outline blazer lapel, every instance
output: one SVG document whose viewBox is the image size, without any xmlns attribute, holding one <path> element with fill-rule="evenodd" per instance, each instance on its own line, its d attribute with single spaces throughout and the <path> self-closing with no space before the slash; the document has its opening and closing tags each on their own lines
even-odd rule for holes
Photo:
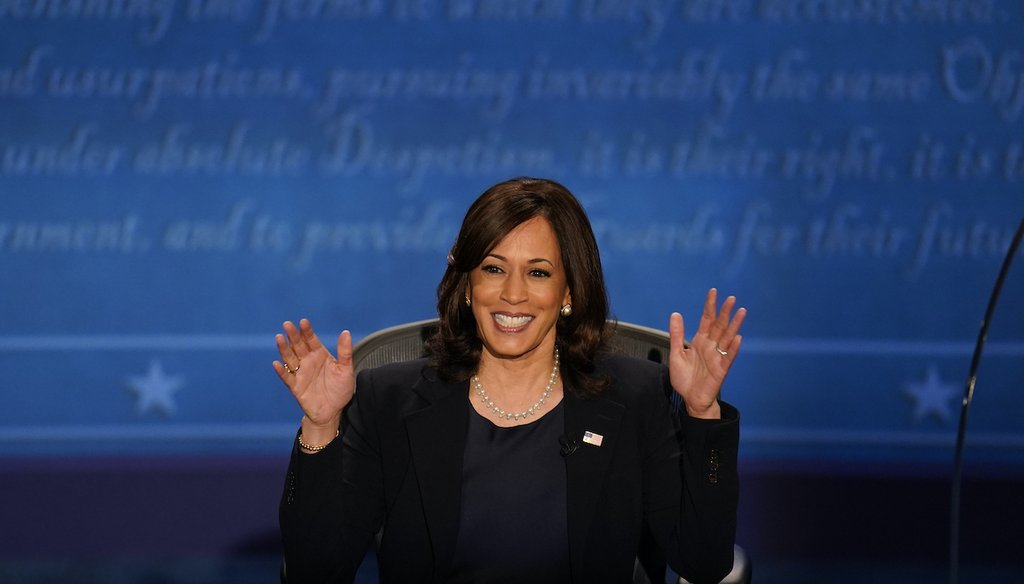
<svg viewBox="0 0 1024 584">
<path fill-rule="evenodd" d="M 453 556 L 459 525 L 463 461 L 468 421 L 468 383 L 449 384 L 435 379 L 422 378 L 412 389 L 428 402 L 428 406 L 406 415 L 406 421 L 411 455 L 419 485 L 428 530 L 431 538 L 437 570 L 435 578 L 444 578 Z"/>
<path fill-rule="evenodd" d="M 569 548 L 573 574 L 582 574 L 585 558 L 585 547 L 592 519 L 601 495 L 615 448 L 621 421 L 625 409 L 623 405 L 606 398 L 587 400 L 575 398 L 567 393 L 564 397 L 565 430 L 567 438 L 577 444 L 576 450 L 565 458 L 567 472 Z M 584 434 L 589 431 L 593 437 L 585 443 Z M 600 446 L 593 444 L 599 440 Z"/>
</svg>

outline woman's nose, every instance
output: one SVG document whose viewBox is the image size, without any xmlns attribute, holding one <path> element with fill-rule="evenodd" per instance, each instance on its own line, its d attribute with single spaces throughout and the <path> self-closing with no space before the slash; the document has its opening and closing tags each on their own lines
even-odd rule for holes
<svg viewBox="0 0 1024 584">
<path fill-rule="evenodd" d="M 505 280 L 502 291 L 502 300 L 512 304 L 516 304 L 525 301 L 527 297 L 527 289 L 526 284 L 522 276 L 515 275 L 511 275 Z"/>
</svg>

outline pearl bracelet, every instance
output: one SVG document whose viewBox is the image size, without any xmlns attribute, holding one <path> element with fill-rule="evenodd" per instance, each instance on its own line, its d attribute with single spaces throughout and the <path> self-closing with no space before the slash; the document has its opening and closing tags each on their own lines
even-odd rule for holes
<svg viewBox="0 0 1024 584">
<path fill-rule="evenodd" d="M 335 437 L 326 443 L 322 445 L 315 446 L 309 445 L 303 442 L 302 437 L 301 430 L 298 436 L 298 443 L 300 447 L 306 450 L 313 452 L 318 452 L 322 450 L 328 446 L 331 442 L 340 435 L 340 428 L 336 433 Z"/>
</svg>

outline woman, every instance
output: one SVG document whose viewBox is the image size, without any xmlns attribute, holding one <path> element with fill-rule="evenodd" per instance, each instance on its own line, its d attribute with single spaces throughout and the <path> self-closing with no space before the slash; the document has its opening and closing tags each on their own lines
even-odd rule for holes
<svg viewBox="0 0 1024 584">
<path fill-rule="evenodd" d="M 606 352 L 608 308 L 598 250 L 586 213 L 567 189 L 553 181 L 524 178 L 501 183 L 485 191 L 468 210 L 438 290 L 439 332 L 429 343 L 429 358 L 364 371 L 353 378 L 351 334 L 340 333 L 336 361 L 318 339 L 308 321 L 286 324 L 276 340 L 281 357 L 273 366 L 305 412 L 289 469 L 280 515 L 288 582 L 349 582 L 376 535 L 381 579 L 386 582 L 630 582 L 637 554 L 648 555 L 647 540 L 655 541 L 654 552 L 691 582 L 718 582 L 731 568 L 738 487 L 736 475 L 738 412 L 718 399 L 723 381 L 740 348 L 744 308 L 732 313 L 736 299 L 729 296 L 718 310 L 716 290 L 709 292 L 697 333 L 687 346 L 681 314 L 670 316 L 671 353 L 667 367 Z M 672 408 L 665 395 L 676 394 L 683 408 Z"/>
</svg>

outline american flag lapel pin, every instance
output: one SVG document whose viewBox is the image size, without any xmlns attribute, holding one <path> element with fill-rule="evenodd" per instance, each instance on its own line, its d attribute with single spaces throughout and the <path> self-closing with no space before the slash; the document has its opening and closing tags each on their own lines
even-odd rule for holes
<svg viewBox="0 0 1024 584">
<path fill-rule="evenodd" d="M 603 440 L 603 435 L 595 433 L 588 430 L 584 432 L 583 438 L 583 442 L 594 446 L 601 447 Z"/>
</svg>

